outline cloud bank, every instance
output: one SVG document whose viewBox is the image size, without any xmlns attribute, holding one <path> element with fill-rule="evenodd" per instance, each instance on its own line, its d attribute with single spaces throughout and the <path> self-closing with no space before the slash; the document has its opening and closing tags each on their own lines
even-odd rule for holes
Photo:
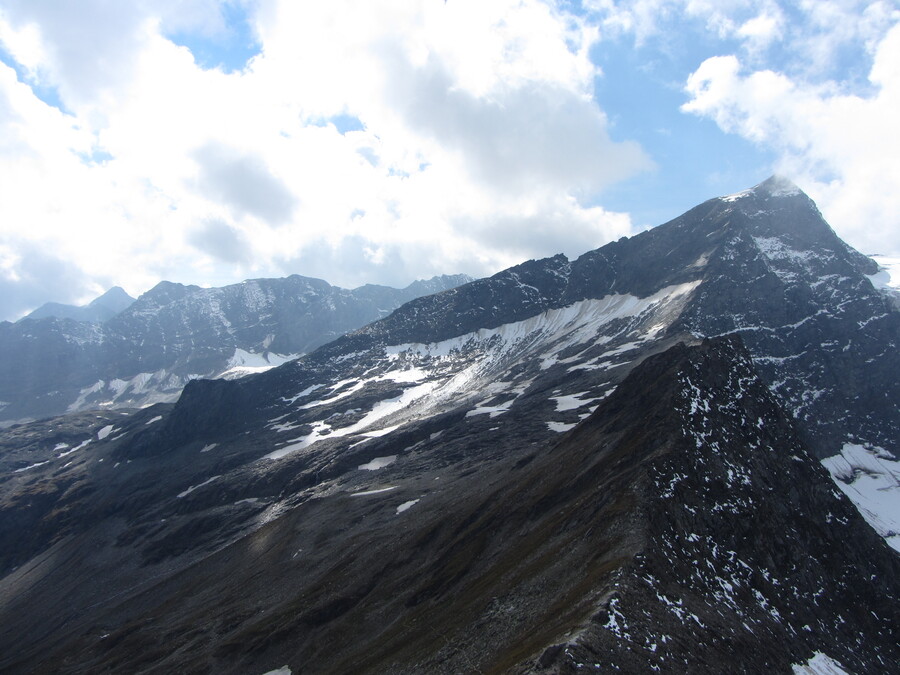
<svg viewBox="0 0 900 675">
<path fill-rule="evenodd" d="M 757 181 L 776 171 L 790 176 L 815 199 L 839 234 L 862 251 L 900 254 L 900 142 L 893 131 L 900 79 L 900 4 L 895 0 L 515 0 L 399 0 L 308 2 L 289 0 L 160 0 L 156 2 L 4 0 L 0 16 L 0 318 L 14 318 L 44 301 L 83 302 L 115 284 L 137 294 L 162 279 L 217 286 L 254 276 L 311 275 L 348 287 L 370 282 L 399 285 L 438 273 L 488 274 L 511 264 L 560 252 L 573 256 L 635 231 L 628 211 L 667 213 L 687 182 L 719 191 L 729 174 Z M 612 90 L 597 85 L 615 79 Z"/>
<path fill-rule="evenodd" d="M 0 312 L 6 318 L 33 305 L 24 259 L 34 250 L 72 271 L 64 283 L 43 290 L 62 302 L 83 299 L 114 283 L 138 293 L 162 278 L 215 285 L 254 276 L 302 273 L 350 286 L 371 281 L 399 283 L 441 272 L 486 274 L 526 258 L 563 251 L 573 255 L 630 232 L 629 216 L 598 208 L 593 201 L 605 187 L 653 166 L 645 151 L 635 143 L 613 138 L 605 114 L 591 96 L 598 71 L 588 55 L 599 34 L 584 18 L 538 0 L 492 0 L 482 3 L 415 1 L 301 3 L 284 0 L 131 3 L 9 1 L 0 12 L 0 41 L 7 57 L 0 65 L 0 248 L 4 253 L 0 274 L 9 290 Z M 227 23 L 237 15 L 245 19 L 256 42 L 255 55 L 240 70 L 206 67 L 175 37 L 190 34 L 224 49 L 237 32 Z"/>
</svg>

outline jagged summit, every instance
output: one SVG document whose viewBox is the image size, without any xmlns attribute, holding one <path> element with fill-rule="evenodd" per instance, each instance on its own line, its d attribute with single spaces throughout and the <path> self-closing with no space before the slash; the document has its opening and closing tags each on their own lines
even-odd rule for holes
<svg viewBox="0 0 900 675">
<path fill-rule="evenodd" d="M 794 183 L 786 177 L 781 175 L 775 174 L 764 181 L 751 188 L 735 193 L 718 198 L 726 202 L 732 202 L 742 198 L 750 196 L 765 197 L 784 197 L 801 195 L 806 196 L 804 192 Z"/>
<path fill-rule="evenodd" d="M 814 280 L 828 274 L 844 276 L 851 270 L 856 274 L 869 275 L 877 274 L 877 265 L 870 259 L 856 251 L 842 241 L 826 221 L 813 200 L 788 178 L 777 174 L 755 186 L 740 192 L 710 200 L 685 214 L 692 222 L 701 223 L 706 220 L 720 220 L 737 233 L 742 232 L 746 240 L 751 242 L 781 275 L 784 280 L 795 280 L 802 276 Z"/>
<path fill-rule="evenodd" d="M 765 192 L 774 197 L 781 196 L 790 196 L 798 194 L 805 194 L 795 183 L 785 176 L 775 174 L 753 188 L 757 193 Z"/>
</svg>

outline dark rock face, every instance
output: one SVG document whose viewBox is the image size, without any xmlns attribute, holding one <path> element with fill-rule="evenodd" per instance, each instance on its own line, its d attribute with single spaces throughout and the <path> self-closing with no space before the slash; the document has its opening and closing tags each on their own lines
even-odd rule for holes
<svg viewBox="0 0 900 675">
<path fill-rule="evenodd" d="M 866 525 L 852 504 L 841 498 L 803 444 L 763 383 L 756 377 L 747 354 L 736 342 L 720 340 L 648 359 L 613 396 L 592 421 L 617 403 L 619 408 L 602 430 L 633 424 L 629 444 L 643 465 L 640 477 L 631 482 L 643 517 L 644 547 L 622 570 L 600 609 L 576 638 L 535 660 L 529 672 L 577 672 L 577 662 L 634 672 L 651 668 L 666 672 L 780 672 L 821 650 L 854 672 L 880 672 L 899 662 L 900 652 L 890 637 L 900 612 L 883 604 L 885 592 L 895 597 L 900 589 L 900 560 Z M 668 417 L 641 433 L 641 415 L 634 412 L 654 403 L 645 399 L 636 407 L 633 400 L 650 390 L 659 405 L 669 397 Z M 587 423 L 577 430 L 586 445 L 602 444 L 606 437 Z M 673 428 L 672 434 L 659 434 L 659 428 Z"/>
<path fill-rule="evenodd" d="M 325 491 L 307 497 L 248 536 L 169 574 L 173 558 L 204 547 L 209 533 L 235 523 L 239 493 L 184 494 L 182 510 L 220 504 L 157 537 L 142 564 L 143 575 L 164 578 L 103 602 L 89 617 L 70 618 L 55 627 L 52 650 L 38 654 L 25 648 L 2 664 L 11 673 L 30 666 L 62 673 L 146 670 L 252 672 L 289 664 L 294 671 L 408 673 L 506 672 L 563 673 L 589 668 L 671 672 L 783 672 L 820 650 L 856 672 L 880 672 L 900 658 L 892 627 L 900 620 L 900 562 L 817 466 L 736 340 L 720 339 L 692 347 L 678 345 L 639 364 L 584 423 L 548 444 L 520 435 L 504 456 L 447 464 L 441 460 L 467 421 L 457 418 L 439 424 L 448 441 L 409 455 L 405 467 L 386 471 L 376 486 L 399 488 L 371 494 Z M 15 571 L 17 585 L 43 573 L 27 594 L 12 594 L 23 625 L 40 625 L 21 604 L 51 601 L 61 571 Z M 118 566 L 129 559 L 129 545 L 155 535 L 126 529 L 118 536 Z M 523 424 L 523 417 L 511 410 L 507 430 Z M 63 541 L 54 548 L 57 557 L 70 550 Z"/>
<path fill-rule="evenodd" d="M 806 197 L 777 178 L 731 198 L 711 200 L 666 225 L 568 261 L 563 256 L 530 262 L 482 280 L 407 303 L 387 317 L 267 373 L 231 381 L 191 381 L 177 402 L 137 411 L 86 413 L 6 429 L 0 437 L 0 670 L 12 672 L 264 672 L 288 664 L 296 672 L 458 673 L 463 672 L 644 672 L 783 672 L 821 652 L 853 672 L 890 672 L 896 662 L 900 560 L 835 487 L 817 459 L 851 438 L 892 448 L 897 411 L 875 397 L 895 391 L 897 312 L 869 283 L 870 263 L 837 240 Z M 160 289 L 167 302 L 186 302 L 193 292 L 174 285 Z"/>
<path fill-rule="evenodd" d="M 284 279 L 259 279 L 221 288 L 204 289 L 164 281 L 134 301 L 125 302 L 122 289 L 112 289 L 85 308 L 54 309 L 45 307 L 15 324 L 0 324 L 0 420 L 16 420 L 104 406 L 127 407 L 175 399 L 186 382 L 199 376 L 214 377 L 243 362 L 239 349 L 263 366 L 280 364 L 286 357 L 306 353 L 342 334 L 388 314 L 395 307 L 422 294 L 435 293 L 471 280 L 464 275 L 445 276 L 415 282 L 405 289 L 368 285 L 351 291 L 334 287 L 323 281 L 295 275 Z"/>
<path fill-rule="evenodd" d="M 895 402 L 900 399 L 900 344 L 900 314 L 887 297 L 875 290 L 868 277 L 878 271 L 874 262 L 845 245 L 829 228 L 810 199 L 800 192 L 779 193 L 779 182 L 771 180 L 728 203 L 719 200 L 717 220 L 727 222 L 728 235 L 708 263 L 711 285 L 706 283 L 683 317 L 684 328 L 705 335 L 739 332 L 753 355 L 759 372 L 795 417 L 819 458 L 834 454 L 847 439 L 857 439 L 900 452 L 900 410 Z"/>
</svg>

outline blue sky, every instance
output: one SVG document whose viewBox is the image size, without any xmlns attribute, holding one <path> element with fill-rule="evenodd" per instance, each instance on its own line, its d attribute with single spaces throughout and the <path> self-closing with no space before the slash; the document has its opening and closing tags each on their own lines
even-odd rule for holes
<svg viewBox="0 0 900 675">
<path fill-rule="evenodd" d="M 829 222 L 845 240 L 866 253 L 900 254 L 900 142 L 894 119 L 900 98 L 900 3 L 896 0 L 580 0 L 386 0 L 316 3 L 293 0 L 190 0 L 126 1 L 0 0 L 0 318 L 13 319 L 47 300 L 82 303 L 115 284 L 137 295 L 163 279 L 209 286 L 298 272 L 350 288 L 367 282 L 401 285 L 442 272 L 486 275 L 522 260 L 564 252 L 570 257 L 675 217 L 704 199 L 745 189 L 777 172 L 788 176 L 816 200 Z"/>
</svg>

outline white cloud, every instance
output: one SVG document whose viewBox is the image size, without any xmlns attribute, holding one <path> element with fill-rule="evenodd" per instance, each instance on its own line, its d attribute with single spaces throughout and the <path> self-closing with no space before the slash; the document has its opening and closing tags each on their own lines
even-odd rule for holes
<svg viewBox="0 0 900 675">
<path fill-rule="evenodd" d="M 0 44 L 17 69 L 0 64 L 0 274 L 23 310 L 34 300 L 35 272 L 56 261 L 66 269 L 63 301 L 81 300 L 117 282 L 136 294 L 163 277 L 188 283 L 224 284 L 251 276 L 310 273 L 347 286 L 371 281 L 401 284 L 442 271 L 486 274 L 527 257 L 582 252 L 631 231 L 629 217 L 595 205 L 606 187 L 653 166 L 645 149 L 618 137 L 594 96 L 599 39 L 632 34 L 654 59 L 676 53 L 672 41 L 681 39 L 683 77 L 691 73 L 688 110 L 780 154 L 778 169 L 793 174 L 836 222 L 890 223 L 898 211 L 891 114 L 896 105 L 895 39 L 886 36 L 899 19 L 896 2 L 851 0 L 787 3 L 774 0 L 592 0 L 587 16 L 572 15 L 552 0 L 487 0 L 477 3 L 432 0 L 302 3 L 285 0 L 167 0 L 140 2 L 6 0 L 0 10 Z M 228 21 L 233 7 L 245 7 L 260 52 L 235 73 L 200 67 L 191 51 L 166 37 L 176 34 L 223 41 L 236 30 Z M 41 252 L 40 265 L 27 265 L 36 250 Z"/>
<path fill-rule="evenodd" d="M 898 18 L 898 4 L 891 0 L 801 0 L 797 2 L 782 0 L 586 0 L 585 4 L 607 32 L 616 35 L 633 35 L 639 47 L 651 42 L 662 43 L 664 51 L 673 52 L 675 44 L 688 43 L 687 51 L 696 46 L 698 38 L 705 41 L 714 36 L 723 42 L 724 48 L 730 51 L 739 46 L 745 57 L 758 61 L 764 59 L 766 50 L 775 47 L 787 58 L 780 60 L 785 69 L 810 77 L 826 78 L 840 61 L 847 58 L 847 52 L 862 49 L 871 52 Z"/>
<path fill-rule="evenodd" d="M 793 38 L 795 49 L 806 57 L 807 67 L 812 73 L 827 73 L 840 58 L 843 50 L 860 46 L 871 54 L 900 16 L 900 9 L 895 2 L 880 0 L 801 0 L 798 7 L 803 13 L 805 24 L 802 31 L 795 31 Z"/>
<path fill-rule="evenodd" d="M 272 174 L 261 157 L 237 152 L 226 146 L 210 143 L 199 148 L 193 155 L 200 169 L 196 188 L 198 193 L 217 204 L 227 204 L 239 215 L 252 215 L 270 224 L 281 224 L 290 220 L 297 200 L 284 182 Z"/>
<path fill-rule="evenodd" d="M 651 39 L 667 40 L 676 35 L 683 36 L 685 31 L 673 33 L 673 26 L 679 25 L 683 27 L 685 20 L 700 22 L 706 30 L 723 39 L 737 35 L 748 18 L 770 16 L 774 19 L 779 12 L 773 0 L 766 0 L 761 3 L 757 0 L 589 0 L 584 4 L 600 18 L 604 27 L 611 32 L 634 34 L 638 44 L 642 45 Z"/>
<path fill-rule="evenodd" d="M 756 16 L 746 21 L 737 28 L 736 33 L 745 43 L 749 51 L 753 54 L 757 54 L 765 50 L 774 42 L 781 39 L 783 35 L 784 18 L 780 10 L 776 6 L 764 10 Z"/>
<path fill-rule="evenodd" d="M 869 76 L 871 94 L 844 93 L 840 83 L 810 84 L 770 70 L 745 72 L 736 56 L 708 58 L 688 80 L 687 91 L 691 98 L 683 109 L 712 119 L 726 132 L 738 134 L 775 150 L 779 156 L 777 170 L 792 176 L 818 203 L 826 217 L 845 240 L 867 253 L 889 246 L 892 253 L 900 250 L 900 138 L 896 133 L 896 120 L 900 102 L 900 23 L 877 44 Z"/>
<path fill-rule="evenodd" d="M 85 281 L 68 284 L 70 301 L 116 282 L 137 293 L 162 277 L 184 282 L 221 284 L 252 275 L 315 274 L 345 285 L 374 281 L 401 283 L 440 272 L 488 273 L 526 257 L 580 252 L 630 231 L 628 217 L 589 205 L 602 188 L 652 166 L 639 145 L 611 139 L 606 117 L 591 97 L 598 70 L 588 55 L 599 34 L 588 22 L 539 0 L 492 0 L 481 3 L 397 0 L 314 3 L 269 0 L 245 4 L 261 49 L 244 70 L 231 73 L 200 68 L 189 50 L 165 38 L 175 30 L 215 36 L 228 31 L 222 2 L 105 3 L 9 0 L 0 14 L 0 42 L 26 72 L 26 83 L 0 63 L 0 243 L 5 247 L 4 274 L 12 280 L 24 251 L 34 244 L 83 273 Z M 360 119 L 363 129 L 342 133 L 329 120 L 341 114 Z M 37 98 L 41 89 L 55 89 L 65 113 Z"/>
</svg>

